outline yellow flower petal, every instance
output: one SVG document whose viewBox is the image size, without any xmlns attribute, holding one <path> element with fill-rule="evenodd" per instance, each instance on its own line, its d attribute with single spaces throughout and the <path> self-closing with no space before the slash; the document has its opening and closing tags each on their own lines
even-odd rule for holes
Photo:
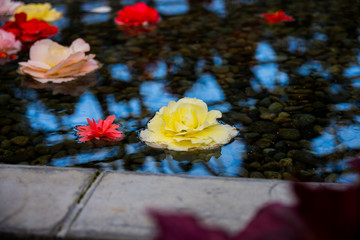
<svg viewBox="0 0 360 240">
<path fill-rule="evenodd" d="M 27 20 L 36 19 L 44 21 L 51 22 L 57 20 L 62 17 L 62 13 L 57 11 L 55 10 L 57 9 L 51 9 L 51 4 L 49 3 L 40 3 L 36 4 L 28 4 L 20 6 L 15 10 L 15 13 L 25 12 L 27 15 Z"/>
<path fill-rule="evenodd" d="M 172 100 L 166 107 L 162 107 L 150 121 L 148 124 L 147 129 L 140 132 L 140 137 L 144 142 L 150 146 L 158 148 L 165 148 L 178 151 L 187 151 L 201 149 L 209 149 L 218 147 L 227 143 L 239 133 L 235 128 L 228 125 L 219 124 L 216 119 L 222 116 L 221 112 L 214 110 L 207 112 L 207 105 L 201 100 L 194 98 L 183 98 L 176 102 Z"/>
</svg>

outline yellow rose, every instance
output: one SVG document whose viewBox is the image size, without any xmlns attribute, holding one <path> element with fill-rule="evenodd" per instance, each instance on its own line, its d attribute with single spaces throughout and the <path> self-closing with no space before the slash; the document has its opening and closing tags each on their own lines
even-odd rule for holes
<svg viewBox="0 0 360 240">
<path fill-rule="evenodd" d="M 28 4 L 20 6 L 15 10 L 15 13 L 18 13 L 23 12 L 27 14 L 27 20 L 34 19 L 34 18 L 48 22 L 51 22 L 57 20 L 62 16 L 61 12 L 56 11 L 56 9 L 51 9 L 51 5 L 50 3 L 46 3 L 42 4 L 38 3 L 40 4 Z"/>
<path fill-rule="evenodd" d="M 214 110 L 208 112 L 208 107 L 204 101 L 194 98 L 189 98 L 185 97 L 176 102 L 172 101 L 167 105 L 169 106 L 162 107 L 150 121 L 147 126 L 148 128 L 140 132 L 140 139 L 144 141 L 147 145 L 157 148 L 165 148 L 178 151 L 185 151 L 203 149 L 212 149 L 227 143 L 238 134 L 237 130 L 229 125 L 220 124 L 216 119 L 221 117 L 222 115 L 220 111 Z"/>
</svg>

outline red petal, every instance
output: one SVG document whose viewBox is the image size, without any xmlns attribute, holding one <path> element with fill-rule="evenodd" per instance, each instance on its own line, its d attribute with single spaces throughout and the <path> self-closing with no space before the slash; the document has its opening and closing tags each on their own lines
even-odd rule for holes
<svg viewBox="0 0 360 240">
<path fill-rule="evenodd" d="M 322 188 L 311 188 L 305 185 L 296 184 L 294 188 L 296 193 L 299 198 L 298 210 L 301 214 L 304 220 L 316 235 L 318 239 L 334 240 L 339 239 L 357 239 L 360 235 L 360 186 L 355 186 L 343 187 L 338 190 L 321 187 Z"/>
<path fill-rule="evenodd" d="M 311 240 L 310 236 L 309 231 L 294 207 L 290 207 L 279 203 L 272 203 L 260 209 L 256 215 L 243 231 L 239 234 L 235 236 L 232 240 L 297 240 Z"/>
<path fill-rule="evenodd" d="M 109 128 L 115 119 L 115 115 L 111 115 L 109 116 L 105 119 L 103 127 L 105 130 Z"/>
<path fill-rule="evenodd" d="M 18 25 L 19 24 L 26 22 L 27 14 L 23 12 L 15 14 L 15 21 Z"/>
<path fill-rule="evenodd" d="M 153 239 L 158 240 L 224 240 L 229 239 L 225 233 L 222 230 L 209 228 L 202 225 L 193 216 L 180 213 L 160 213 L 162 212 L 152 210 L 150 213 L 151 216 L 155 221 L 158 227 L 158 231 L 157 236 Z"/>
</svg>

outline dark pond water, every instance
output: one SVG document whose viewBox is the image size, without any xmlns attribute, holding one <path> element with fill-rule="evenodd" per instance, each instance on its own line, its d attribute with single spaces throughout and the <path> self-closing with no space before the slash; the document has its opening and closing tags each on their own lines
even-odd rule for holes
<svg viewBox="0 0 360 240">
<path fill-rule="evenodd" d="M 1 84 L 0 105 L 0 162 L 14 164 L 89 167 L 107 171 L 132 171 L 157 173 L 248 177 L 286 179 L 306 181 L 352 182 L 355 178 L 345 163 L 353 156 L 359 154 L 360 146 L 360 90 L 360 5 L 359 1 L 330 0 L 326 1 L 281 1 L 231 0 L 196 1 L 168 0 L 146 1 L 160 12 L 162 19 L 153 32 L 137 36 L 130 36 L 117 29 L 113 21 L 117 10 L 134 1 L 55 1 L 53 5 L 64 13 L 64 18 L 54 23 L 62 30 L 53 39 L 66 46 L 79 36 L 91 44 L 91 51 L 103 65 L 92 80 L 71 82 L 67 84 L 42 85 L 25 79 L 16 73 L 17 62 L 29 59 L 27 53 L 23 53 L 19 59 L 0 67 Z M 223 114 L 222 121 L 235 127 L 241 132 L 231 143 L 216 150 L 190 153 L 186 154 L 151 148 L 139 141 L 138 134 L 160 107 L 185 96 L 200 98 L 206 102 L 210 109 L 220 110 Z M 116 114 L 116 123 L 121 125 L 126 137 L 123 141 L 95 149 L 86 143 L 79 143 L 74 133 L 75 125 L 86 125 L 86 118 L 104 119 L 111 114 Z M 264 12 L 273 12 L 279 9 L 294 17 L 296 21 L 270 25 L 259 16 Z M 108 6 L 113 9 L 108 13 L 91 13 L 92 8 Z"/>
</svg>

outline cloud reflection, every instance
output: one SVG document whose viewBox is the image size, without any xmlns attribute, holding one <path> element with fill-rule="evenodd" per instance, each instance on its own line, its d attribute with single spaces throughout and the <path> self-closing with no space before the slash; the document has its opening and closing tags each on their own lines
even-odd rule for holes
<svg viewBox="0 0 360 240">
<path fill-rule="evenodd" d="M 103 119 L 103 111 L 100 104 L 98 100 L 92 93 L 88 92 L 86 92 L 79 100 L 75 107 L 74 112 L 74 114 L 62 117 L 62 124 L 70 129 L 77 125 L 82 125 L 87 124 L 86 118 L 93 118 L 97 121 L 99 119 Z"/>
<path fill-rule="evenodd" d="M 175 15 L 184 14 L 188 12 L 189 10 L 189 5 L 187 1 L 185 0 L 154 0 L 155 2 L 155 7 L 159 12 L 160 13 L 164 15 Z"/>
<path fill-rule="evenodd" d="M 113 78 L 113 79 L 118 80 L 124 81 L 126 82 L 130 82 L 131 80 L 131 74 L 127 65 L 126 64 L 118 63 L 119 64 L 114 64 L 108 65 L 108 69 L 111 74 Z"/>
<path fill-rule="evenodd" d="M 186 98 L 187 97 L 194 98 L 195 97 L 204 101 L 204 102 L 208 104 L 216 102 L 224 101 L 225 99 L 225 94 L 213 75 L 209 74 L 203 74 L 194 84 L 191 89 L 190 89 L 184 94 Z"/>
<path fill-rule="evenodd" d="M 155 112 L 159 110 L 162 106 L 167 106 L 170 101 L 174 101 L 178 99 L 176 98 L 169 93 L 165 91 L 165 82 L 159 82 L 149 81 L 147 82 L 143 82 L 140 87 L 140 95 L 142 96 L 144 104 L 151 112 Z"/>
</svg>

